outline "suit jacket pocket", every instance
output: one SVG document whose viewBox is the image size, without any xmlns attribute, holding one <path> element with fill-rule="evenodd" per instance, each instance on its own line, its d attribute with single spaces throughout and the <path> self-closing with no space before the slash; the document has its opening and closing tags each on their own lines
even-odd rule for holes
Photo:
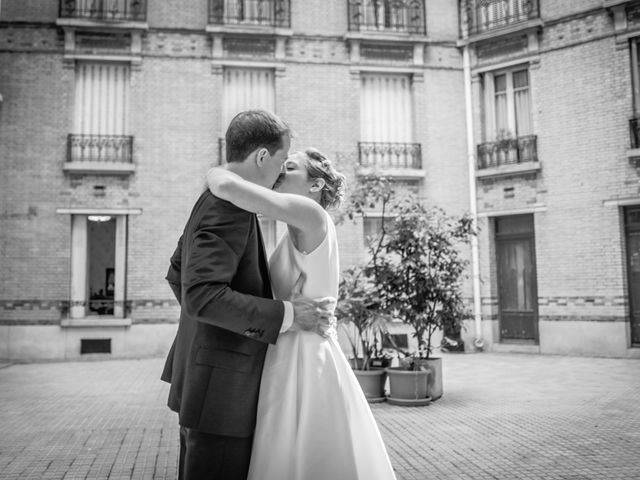
<svg viewBox="0 0 640 480">
<path fill-rule="evenodd" d="M 196 364 L 202 364 L 217 368 L 236 371 L 245 373 L 249 373 L 252 369 L 253 363 L 251 356 L 242 352 L 226 350 L 211 350 L 203 348 L 200 348 L 196 355 Z"/>
</svg>

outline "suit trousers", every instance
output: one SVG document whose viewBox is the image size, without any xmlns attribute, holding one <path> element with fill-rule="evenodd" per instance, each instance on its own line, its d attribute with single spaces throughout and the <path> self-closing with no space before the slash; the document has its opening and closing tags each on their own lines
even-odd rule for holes
<svg viewBox="0 0 640 480">
<path fill-rule="evenodd" d="M 252 437 L 245 438 L 224 436 L 205 433 L 198 430 L 180 426 L 180 435 L 179 480 L 246 480 L 250 461 L 252 445 Z"/>
</svg>

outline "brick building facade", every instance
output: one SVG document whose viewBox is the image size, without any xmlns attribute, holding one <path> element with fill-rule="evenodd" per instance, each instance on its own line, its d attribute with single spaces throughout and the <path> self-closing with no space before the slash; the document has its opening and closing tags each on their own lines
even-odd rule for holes
<svg viewBox="0 0 640 480">
<path fill-rule="evenodd" d="M 103 351 L 112 356 L 144 356 L 165 352 L 175 332 L 179 309 L 164 279 L 169 259 L 209 166 L 220 163 L 226 122 L 235 111 L 252 106 L 273 108 L 296 132 L 292 150 L 312 145 L 334 157 L 346 172 L 373 164 L 419 191 L 422 198 L 455 214 L 473 209 L 470 194 L 474 191 L 478 218 L 479 298 L 482 310 L 463 334 L 466 346 L 497 350 L 637 357 L 639 327 L 632 314 L 635 257 L 640 253 L 634 234 L 639 220 L 633 206 L 640 206 L 635 143 L 630 146 L 629 129 L 639 104 L 636 35 L 640 36 L 636 2 L 607 0 L 561 1 L 473 1 L 386 2 L 324 1 L 192 0 L 187 8 L 179 1 L 5 0 L 0 7 L 0 153 L 2 162 L 0 235 L 3 278 L 0 282 L 0 357 L 15 360 L 77 358 Z M 342 265 L 356 264 L 363 256 L 363 230 L 375 225 L 375 212 L 371 212 L 369 225 L 344 223 L 339 229 Z M 263 229 L 272 245 L 280 228 L 265 219 Z M 470 109 L 465 108 L 465 81 L 470 87 Z M 465 286 L 472 304 L 473 281 Z"/>
</svg>

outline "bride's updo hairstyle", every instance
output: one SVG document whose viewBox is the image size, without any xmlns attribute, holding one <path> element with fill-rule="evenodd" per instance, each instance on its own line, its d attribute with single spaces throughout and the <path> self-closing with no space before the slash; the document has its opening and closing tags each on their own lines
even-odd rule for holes
<svg viewBox="0 0 640 480">
<path fill-rule="evenodd" d="M 310 181 L 319 178 L 324 180 L 325 184 L 321 191 L 320 204 L 323 208 L 328 209 L 335 208 L 339 206 L 345 196 L 346 184 L 345 176 L 336 170 L 329 159 L 322 153 L 314 148 L 308 148 L 303 152 L 307 157 L 307 171 Z"/>
</svg>

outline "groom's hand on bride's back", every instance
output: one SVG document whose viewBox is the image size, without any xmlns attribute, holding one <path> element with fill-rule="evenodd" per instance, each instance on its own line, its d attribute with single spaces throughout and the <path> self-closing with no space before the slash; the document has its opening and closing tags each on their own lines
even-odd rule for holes
<svg viewBox="0 0 640 480">
<path fill-rule="evenodd" d="M 305 297 L 299 294 L 294 294 L 290 300 L 293 306 L 294 312 L 294 323 L 300 330 L 313 331 L 323 336 L 328 336 L 336 327 L 336 319 L 333 313 L 336 304 L 336 300 L 331 297 L 313 300 Z"/>
</svg>

